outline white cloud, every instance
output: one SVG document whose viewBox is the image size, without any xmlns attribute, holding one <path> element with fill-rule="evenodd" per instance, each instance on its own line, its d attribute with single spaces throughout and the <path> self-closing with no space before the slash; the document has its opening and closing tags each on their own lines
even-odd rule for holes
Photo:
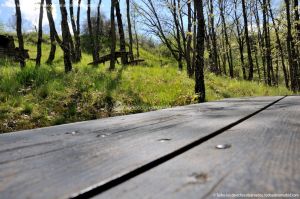
<svg viewBox="0 0 300 199">
<path fill-rule="evenodd" d="M 38 26 L 39 14 L 40 1 L 38 0 L 20 0 L 20 4 L 22 16 L 25 20 L 30 22 L 33 26 Z M 5 0 L 5 2 L 0 5 L 2 7 L 15 8 L 15 5 L 14 0 Z M 46 10 L 44 7 L 44 12 L 43 25 L 47 25 L 48 23 L 47 17 L 46 14 Z M 53 16 L 55 20 L 56 18 L 56 6 L 53 6 Z"/>
</svg>

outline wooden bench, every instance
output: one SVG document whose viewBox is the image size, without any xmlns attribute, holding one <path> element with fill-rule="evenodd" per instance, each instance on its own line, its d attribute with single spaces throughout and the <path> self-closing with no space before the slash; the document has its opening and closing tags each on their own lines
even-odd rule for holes
<svg viewBox="0 0 300 199">
<path fill-rule="evenodd" d="M 123 198 L 221 198 L 227 196 L 254 194 L 290 194 L 300 194 L 300 97 L 296 96 L 286 97 L 264 97 L 233 99 L 227 99 L 220 101 L 174 108 L 151 112 L 64 125 L 5 134 L 0 135 L 0 199 L 37 198 L 50 199 L 63 198 L 102 198 L 106 199 Z"/>
</svg>

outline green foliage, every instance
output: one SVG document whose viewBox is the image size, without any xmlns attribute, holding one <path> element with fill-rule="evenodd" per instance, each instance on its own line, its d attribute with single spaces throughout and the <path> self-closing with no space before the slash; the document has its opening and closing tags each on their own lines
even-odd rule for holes
<svg viewBox="0 0 300 199">
<path fill-rule="evenodd" d="M 33 111 L 33 105 L 28 103 L 25 103 L 25 104 L 21 113 L 28 115 L 32 115 L 31 114 Z"/>
</svg>

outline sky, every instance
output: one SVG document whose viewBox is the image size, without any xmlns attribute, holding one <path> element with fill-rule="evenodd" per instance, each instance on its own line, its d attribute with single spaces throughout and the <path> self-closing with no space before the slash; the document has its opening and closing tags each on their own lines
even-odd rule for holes
<svg viewBox="0 0 300 199">
<path fill-rule="evenodd" d="M 21 8 L 23 23 L 23 31 L 30 31 L 34 30 L 38 23 L 39 13 L 39 4 L 40 0 L 20 0 Z M 0 24 L 4 25 L 5 29 L 10 31 L 14 31 L 12 24 L 14 23 L 15 7 L 14 0 L 0 0 Z M 60 15 L 59 4 L 59 0 L 52 0 L 53 6 L 54 4 L 53 14 L 58 32 L 60 32 L 60 19 L 61 21 Z M 102 0 L 101 11 L 103 13 L 109 18 L 110 14 L 110 4 L 111 0 Z M 82 0 L 81 22 L 86 21 L 87 0 Z M 43 27 L 45 33 L 49 32 L 48 21 L 45 13 L 43 22 L 44 28 Z M 126 11 L 125 0 L 120 0 L 121 7 L 121 11 L 124 17 Z M 284 2 L 282 0 L 272 0 L 272 7 L 277 7 Z M 92 8 L 93 11 L 96 12 L 98 0 L 91 0 Z M 74 0 L 74 6 L 76 6 L 78 0 Z M 67 6 L 69 1 L 70 0 L 66 0 Z M 76 14 L 77 7 L 74 8 Z"/>
<path fill-rule="evenodd" d="M 20 0 L 20 2 L 23 24 L 23 28 L 27 31 L 34 30 L 34 27 L 38 25 L 39 11 L 39 4 L 40 0 Z M 6 29 L 13 31 L 11 25 L 14 20 L 15 11 L 15 7 L 14 0 L 0 0 L 0 24 L 4 25 Z M 52 0 L 53 5 L 53 14 L 56 24 L 57 29 L 60 30 L 59 24 L 61 19 L 60 16 L 60 12 L 58 4 L 59 0 Z M 110 0 L 103 0 L 102 2 L 101 11 L 107 16 L 109 16 L 110 8 Z M 82 0 L 81 21 L 85 21 L 86 19 L 87 0 Z M 48 21 L 46 15 L 44 15 L 43 23 L 44 29 L 48 29 Z M 97 7 L 97 0 L 91 0 L 92 10 L 96 11 Z M 78 5 L 77 4 L 77 0 L 74 0 L 74 6 Z M 77 7 L 73 8 L 76 14 Z M 67 6 L 69 1 L 70 0 L 66 0 Z M 123 0 L 121 0 L 121 3 L 124 3 Z"/>
</svg>

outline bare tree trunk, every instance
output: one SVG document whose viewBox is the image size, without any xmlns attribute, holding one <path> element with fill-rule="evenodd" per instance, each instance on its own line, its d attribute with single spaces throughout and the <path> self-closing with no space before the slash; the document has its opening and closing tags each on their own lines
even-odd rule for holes
<svg viewBox="0 0 300 199">
<path fill-rule="evenodd" d="M 192 68 L 193 74 L 195 73 L 196 59 L 196 53 L 197 37 L 197 25 L 196 23 L 197 19 L 196 6 L 195 8 L 196 4 L 194 2 L 194 7 L 193 22 L 193 51 L 192 64 Z"/>
<path fill-rule="evenodd" d="M 102 0 L 100 0 L 98 1 L 97 10 L 97 21 L 96 25 L 95 40 L 95 46 L 98 57 L 99 60 L 100 44 L 100 37 L 99 39 L 100 33 L 100 23 L 101 17 L 100 10 L 102 2 Z"/>
<path fill-rule="evenodd" d="M 202 0 L 194 0 L 197 16 L 197 38 L 196 53 L 196 57 L 195 78 L 195 82 L 196 80 L 195 87 L 195 93 L 199 95 L 199 102 L 204 102 L 205 100 L 205 91 L 204 70 L 204 54 L 205 46 L 204 48 L 205 32 L 205 24 L 203 8 L 203 4 Z"/>
<path fill-rule="evenodd" d="M 262 81 L 261 80 L 261 74 L 260 67 L 258 59 L 258 43 L 259 43 L 258 41 L 254 47 L 254 41 L 252 45 L 253 45 L 254 55 L 255 63 L 258 75 L 258 82 Z M 255 12 L 253 8 L 255 7 L 254 1 L 251 1 L 250 4 L 250 14 L 251 12 L 250 21 L 251 33 L 254 35 L 255 32 L 253 28 L 253 18 L 252 18 Z M 257 39 L 259 39 L 258 37 Z"/>
<path fill-rule="evenodd" d="M 68 24 L 68 16 L 65 4 L 65 0 L 59 0 L 61 13 L 61 17 L 62 17 L 61 21 L 62 39 L 63 37 L 62 43 L 64 54 L 64 58 L 65 72 L 67 73 L 71 71 L 72 71 L 71 52 L 72 51 L 71 46 L 72 45 L 71 42 L 72 40 L 69 27 Z"/>
<path fill-rule="evenodd" d="M 78 0 L 78 3 L 77 16 L 75 21 L 74 11 L 73 0 L 70 0 L 70 14 L 72 29 L 74 34 L 75 46 L 74 53 L 75 53 L 74 57 L 74 61 L 77 62 L 79 62 L 81 60 L 81 56 L 80 35 L 80 8 L 81 0 Z"/>
<path fill-rule="evenodd" d="M 17 22 L 16 26 L 18 41 L 19 45 L 19 49 L 18 58 L 20 63 L 20 67 L 23 68 L 25 67 L 26 63 L 25 64 L 24 49 L 24 44 L 22 30 L 22 19 L 20 7 L 20 3 L 19 0 L 15 0 L 16 18 L 16 22 Z"/>
<path fill-rule="evenodd" d="M 220 39 L 221 41 L 220 42 L 222 47 L 221 56 L 220 54 L 223 68 L 223 72 L 226 76 L 227 75 L 226 62 L 226 55 L 227 55 L 226 51 L 226 47 L 224 35 L 224 30 L 223 26 L 221 27 L 222 37 Z"/>
<path fill-rule="evenodd" d="M 275 22 L 275 18 L 274 18 L 270 3 L 270 1 L 268 2 L 269 4 L 269 8 L 270 16 L 272 20 L 273 25 L 275 30 L 276 39 L 277 47 L 279 51 L 282 65 L 284 75 L 285 83 L 286 88 L 289 88 L 289 81 L 288 74 L 285 62 L 284 54 L 282 45 L 280 39 L 279 34 L 279 30 L 277 24 Z"/>
<path fill-rule="evenodd" d="M 295 23 L 296 37 L 299 42 L 300 40 L 300 28 L 299 17 L 300 19 L 299 12 L 299 4 L 298 0 L 294 0 L 294 13 Z"/>
<path fill-rule="evenodd" d="M 48 59 L 46 63 L 48 64 L 52 64 L 54 59 L 55 59 L 56 47 L 56 39 L 57 33 L 55 27 L 54 21 L 52 15 L 52 1 L 50 0 L 46 0 L 46 4 L 47 16 L 49 24 L 50 33 L 51 47 Z"/>
<path fill-rule="evenodd" d="M 93 62 L 95 66 L 96 64 L 97 66 L 97 62 L 99 59 L 99 51 L 98 53 L 96 45 L 95 36 L 93 30 L 91 19 L 91 0 L 88 0 L 87 3 L 88 4 L 87 11 L 87 17 L 88 27 L 90 39 L 90 43 L 92 47 Z"/>
<path fill-rule="evenodd" d="M 219 4 L 220 14 L 222 22 L 223 27 L 223 31 L 225 39 L 225 44 L 226 42 L 225 48 L 228 62 L 229 68 L 229 73 L 231 78 L 234 78 L 233 63 L 232 53 L 231 44 L 230 44 L 228 35 L 227 31 L 227 27 L 225 17 L 224 11 L 225 13 L 225 7 L 224 2 L 223 0 L 219 0 Z"/>
<path fill-rule="evenodd" d="M 51 65 L 52 64 L 54 59 L 55 59 L 56 47 L 56 42 L 54 33 L 51 26 L 50 27 L 50 36 L 51 46 L 49 55 L 47 60 L 46 63 Z"/>
<path fill-rule="evenodd" d="M 129 60 L 132 61 L 134 60 L 133 53 L 133 43 L 132 28 L 131 22 L 130 11 L 130 0 L 126 0 L 127 10 L 127 20 L 128 26 L 129 42 Z"/>
<path fill-rule="evenodd" d="M 38 30 L 38 36 L 37 47 L 36 64 L 37 67 L 40 66 L 42 53 L 42 39 L 43 33 L 42 26 L 43 18 L 43 14 L 44 0 L 41 0 L 40 7 L 39 19 Z"/>
<path fill-rule="evenodd" d="M 237 6 L 237 0 L 234 0 L 234 9 L 235 7 L 234 16 L 234 20 L 236 25 L 237 35 L 237 40 L 239 47 L 239 51 L 241 64 L 243 76 L 243 79 L 246 80 L 247 78 L 245 65 L 244 56 L 244 39 L 242 33 L 241 26 L 238 15 L 237 14 L 238 7 Z"/>
<path fill-rule="evenodd" d="M 187 2 L 188 10 L 188 27 L 187 42 L 186 53 L 187 69 L 188 76 L 191 78 L 193 75 L 191 59 L 191 51 L 192 35 L 192 16 L 191 1 L 189 1 Z"/>
<path fill-rule="evenodd" d="M 245 36 L 247 48 L 248 56 L 249 72 L 248 80 L 252 81 L 253 79 L 253 62 L 251 48 L 249 35 L 248 28 L 247 13 L 245 0 L 242 0 L 242 6 L 244 22 L 245 30 Z"/>
<path fill-rule="evenodd" d="M 134 28 L 133 26 L 134 30 L 135 34 L 134 32 L 135 36 L 136 46 L 137 55 L 136 55 L 138 59 L 140 57 L 139 46 L 139 40 L 136 27 L 136 22 L 134 22 Z"/>
<path fill-rule="evenodd" d="M 113 70 L 115 69 L 115 55 L 116 43 L 116 39 L 115 22 L 115 16 L 114 12 L 116 3 L 117 0 L 111 0 L 111 15 L 110 13 L 111 21 L 111 45 L 110 52 L 111 50 L 110 64 L 110 68 L 108 69 Z"/>
<path fill-rule="evenodd" d="M 214 9 L 213 0 L 210 0 L 209 3 L 209 23 L 210 23 L 208 27 L 209 27 L 209 32 L 212 43 L 212 62 L 211 71 L 215 73 L 216 74 L 220 74 L 221 72 L 220 65 L 218 65 L 218 57 L 217 42 L 214 19 L 215 19 L 214 13 Z"/>
<path fill-rule="evenodd" d="M 299 66 L 300 62 L 299 53 L 299 49 L 300 43 L 299 45 L 300 39 L 300 25 L 299 8 L 299 4 L 298 0 L 294 0 L 294 7 L 293 5 L 294 11 L 294 20 L 296 35 L 295 37 L 296 39 L 294 51 L 295 51 L 295 62 L 296 60 L 295 71 L 297 84 L 298 86 L 297 91 L 300 91 L 300 81 Z"/>
<path fill-rule="evenodd" d="M 259 2 L 255 1 L 255 4 L 254 9 L 255 7 L 254 15 L 256 23 L 257 30 L 257 34 L 259 49 L 260 54 L 263 55 L 264 55 L 264 51 L 263 50 L 265 47 L 264 39 L 263 39 L 261 31 L 261 26 L 259 16 L 260 18 L 258 11 L 258 3 Z M 266 63 L 265 56 L 261 56 L 262 58 L 263 69 L 264 81 L 266 85 L 267 83 L 267 78 L 266 67 Z"/>
<path fill-rule="evenodd" d="M 173 0 L 173 6 L 172 4 L 173 9 L 172 13 L 175 26 L 176 32 L 176 39 L 178 50 L 178 54 L 177 58 L 178 56 L 177 62 L 178 60 L 178 66 L 179 70 L 183 70 L 182 56 L 183 52 L 181 44 L 181 39 L 179 25 L 177 10 L 178 9 L 177 7 L 176 0 Z"/>
<path fill-rule="evenodd" d="M 267 19 L 268 5 L 266 1 L 267 0 L 263 0 L 263 5 L 262 3 L 263 11 L 263 28 L 264 32 L 265 48 L 264 54 L 267 65 L 267 82 L 270 87 L 272 84 L 271 72 L 272 66 L 271 49 L 269 41 L 269 34 L 268 27 L 269 25 Z"/>
<path fill-rule="evenodd" d="M 125 37 L 123 26 L 122 17 L 122 13 L 121 15 L 119 0 L 116 0 L 115 9 L 116 7 L 116 14 L 118 26 L 119 33 L 120 39 L 120 51 L 124 53 L 121 54 L 121 61 L 122 65 L 124 65 L 128 64 L 128 59 L 126 53 L 125 55 L 126 50 L 126 46 Z"/>
<path fill-rule="evenodd" d="M 287 27 L 287 44 L 288 60 L 290 69 L 290 73 L 291 87 L 292 91 L 296 92 L 298 89 L 299 88 L 298 85 L 296 72 L 297 68 L 297 63 L 295 60 L 295 48 L 294 39 L 292 35 L 291 15 L 290 10 L 290 2 L 289 0 L 285 0 L 286 7 Z"/>
</svg>

